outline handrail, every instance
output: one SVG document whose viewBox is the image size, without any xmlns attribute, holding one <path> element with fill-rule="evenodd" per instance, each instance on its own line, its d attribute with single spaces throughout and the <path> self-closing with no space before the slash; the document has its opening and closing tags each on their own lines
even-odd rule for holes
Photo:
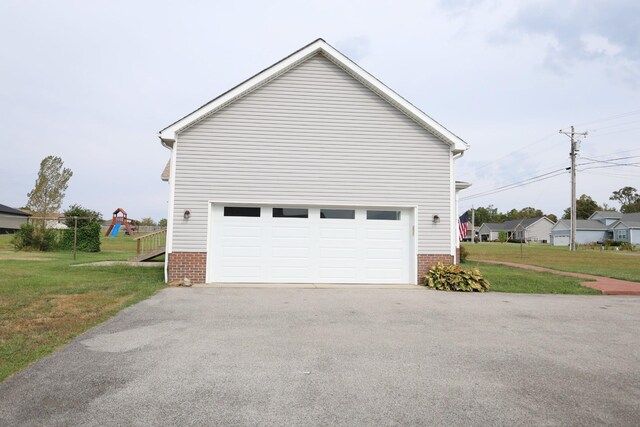
<svg viewBox="0 0 640 427">
<path fill-rule="evenodd" d="M 155 250 L 166 245 L 166 239 L 167 229 L 165 228 L 160 230 L 136 237 L 132 238 L 137 242 L 137 255 Z"/>
</svg>

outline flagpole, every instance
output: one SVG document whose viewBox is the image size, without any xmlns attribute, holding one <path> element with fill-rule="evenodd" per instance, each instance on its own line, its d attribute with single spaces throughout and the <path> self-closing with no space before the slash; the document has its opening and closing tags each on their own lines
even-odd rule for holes
<svg viewBox="0 0 640 427">
<path fill-rule="evenodd" d="M 475 238 L 475 209 L 473 204 L 472 207 L 472 241 L 474 244 L 476 243 Z"/>
</svg>

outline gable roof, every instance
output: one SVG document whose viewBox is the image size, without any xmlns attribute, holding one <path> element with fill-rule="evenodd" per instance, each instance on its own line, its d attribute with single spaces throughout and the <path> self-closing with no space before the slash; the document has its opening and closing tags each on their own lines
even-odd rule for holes
<svg viewBox="0 0 640 427">
<path fill-rule="evenodd" d="M 623 221 L 618 221 L 614 226 L 613 224 L 612 228 L 620 228 L 619 225 L 623 225 L 623 228 L 632 229 L 640 229 L 640 221 L 628 220 L 621 220 Z"/>
<path fill-rule="evenodd" d="M 514 230 L 521 224 L 525 228 L 527 228 L 541 220 L 545 219 L 553 224 L 554 223 L 545 216 L 541 217 L 527 218 L 523 219 L 509 220 L 502 223 L 484 223 L 481 225 L 486 225 L 489 230 L 494 231 L 510 231 Z"/>
<path fill-rule="evenodd" d="M 160 131 L 159 136 L 163 145 L 170 147 L 175 140 L 177 132 L 219 110 L 251 91 L 284 73 L 313 56 L 320 53 L 370 89 L 451 147 L 451 152 L 460 153 L 468 149 L 468 144 L 432 118 L 403 98 L 327 43 L 322 38 L 316 40 L 248 79 L 170 125 Z"/>
<path fill-rule="evenodd" d="M 24 216 L 28 217 L 32 215 L 17 209 L 12 208 L 8 206 L 0 204 L 0 213 L 12 214 L 13 215 L 20 216 Z"/>
<path fill-rule="evenodd" d="M 583 220 L 578 219 L 576 222 L 576 231 L 607 231 L 612 227 L 606 225 L 600 221 L 591 219 Z M 563 219 L 558 221 L 554 227 L 554 229 L 571 229 L 571 224 L 570 220 L 565 220 Z"/>
<path fill-rule="evenodd" d="M 617 211 L 596 211 L 587 219 L 592 219 L 594 216 L 599 215 L 607 219 L 620 219 L 623 215 L 623 214 Z"/>
</svg>

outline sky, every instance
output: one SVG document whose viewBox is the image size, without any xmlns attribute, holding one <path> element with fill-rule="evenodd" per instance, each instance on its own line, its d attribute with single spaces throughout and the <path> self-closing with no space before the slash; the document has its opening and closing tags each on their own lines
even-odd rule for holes
<svg viewBox="0 0 640 427">
<path fill-rule="evenodd" d="M 76 203 L 101 212 L 107 219 L 118 206 L 126 209 L 131 218 L 151 217 L 157 220 L 167 216 L 168 185 L 159 179 L 170 152 L 160 144 L 157 131 L 320 36 L 395 91 L 467 142 L 471 147 L 456 164 L 457 179 L 474 184 L 462 193 L 459 211 L 490 204 L 503 211 L 531 206 L 559 216 L 570 203 L 569 161 L 570 139 L 557 131 L 575 125 L 576 131 L 589 133 L 580 142 L 577 193 L 590 195 L 597 202 L 619 207 L 608 198 L 614 190 L 630 185 L 640 189 L 640 32 L 637 25 L 640 1 L 514 1 L 503 0 L 405 1 L 91 1 L 0 1 L 0 64 L 0 203 L 14 207 L 24 206 L 36 179 L 40 161 L 49 154 L 61 157 L 73 173 L 62 208 Z M 545 180 L 499 192 L 491 191 L 541 175 Z"/>
</svg>

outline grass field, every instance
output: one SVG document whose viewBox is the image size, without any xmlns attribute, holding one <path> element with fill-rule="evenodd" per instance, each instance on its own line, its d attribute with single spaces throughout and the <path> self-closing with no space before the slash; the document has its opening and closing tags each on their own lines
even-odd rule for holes
<svg viewBox="0 0 640 427">
<path fill-rule="evenodd" d="M 491 284 L 490 290 L 497 292 L 548 294 L 601 295 L 600 291 L 579 285 L 585 280 L 570 277 L 557 275 L 552 273 L 538 272 L 498 265 L 469 262 L 462 264 L 464 269 L 477 268 Z"/>
<path fill-rule="evenodd" d="M 148 297 L 164 286 L 162 268 L 140 268 L 125 266 L 99 267 L 71 267 L 72 264 L 106 260 L 127 260 L 135 254 L 135 243 L 130 237 L 120 236 L 114 239 L 103 239 L 101 253 L 78 253 L 77 260 L 73 261 L 71 252 L 15 252 L 10 245 L 11 236 L 0 235 L 0 381 L 32 362 L 50 353 L 79 334 L 112 316 L 123 308 Z"/>
<path fill-rule="evenodd" d="M 520 251 L 520 244 L 514 243 L 466 243 L 462 244 L 468 252 L 468 261 L 490 260 L 514 262 L 545 267 L 562 271 L 576 272 L 640 282 L 640 251 L 614 251 L 608 250 L 604 251 L 581 248 L 574 252 L 570 252 L 567 248 L 538 244 L 523 245 L 522 257 Z"/>
</svg>

